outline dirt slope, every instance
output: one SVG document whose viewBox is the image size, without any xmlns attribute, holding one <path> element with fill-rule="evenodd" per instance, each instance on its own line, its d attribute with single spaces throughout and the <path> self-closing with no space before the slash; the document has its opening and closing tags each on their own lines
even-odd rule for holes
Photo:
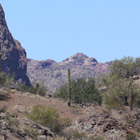
<svg viewBox="0 0 140 140">
<path fill-rule="evenodd" d="M 6 129 L 1 128 L 0 131 L 0 136 L 4 138 L 4 134 L 9 137 L 5 140 L 17 140 L 22 138 L 22 137 L 26 140 L 32 140 L 32 138 L 28 137 L 26 133 L 23 131 L 23 127 L 25 124 L 29 124 L 33 126 L 35 125 L 27 119 L 27 114 L 34 105 L 43 105 L 50 106 L 55 108 L 59 111 L 62 118 L 70 118 L 72 122 L 72 126 L 70 128 L 75 130 L 76 131 L 83 132 L 87 137 L 85 139 L 90 140 L 89 137 L 92 137 L 99 136 L 105 140 L 125 140 L 127 134 L 132 134 L 136 135 L 138 140 L 140 139 L 140 133 L 139 135 L 140 125 L 140 109 L 135 110 L 131 112 L 129 112 L 129 108 L 125 107 L 124 109 L 112 110 L 109 109 L 104 106 L 82 106 L 82 107 L 73 104 L 72 107 L 68 107 L 66 102 L 57 99 L 52 97 L 43 97 L 36 95 L 28 93 L 26 93 L 18 91 L 8 91 L 0 90 L 0 108 L 4 106 L 8 107 L 7 108 L 7 111 L 18 119 L 20 123 L 20 126 L 18 130 L 16 130 L 16 134 L 9 133 L 9 128 L 6 127 Z M 1 126 L 5 125 L 4 121 L 3 120 L 3 115 L 1 111 L 0 113 L 0 124 Z M 45 128 L 41 126 L 42 130 L 42 131 L 47 130 L 47 133 L 49 128 Z M 50 139 L 56 139 L 58 138 L 54 138 L 50 137 Z M 14 137 L 17 136 L 19 137 Z M 64 139 L 63 137 L 62 140 Z"/>
</svg>

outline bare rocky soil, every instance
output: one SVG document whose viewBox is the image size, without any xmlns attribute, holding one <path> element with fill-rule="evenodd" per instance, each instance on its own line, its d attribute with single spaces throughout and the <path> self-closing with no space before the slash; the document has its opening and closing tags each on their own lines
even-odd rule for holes
<svg viewBox="0 0 140 140">
<path fill-rule="evenodd" d="M 76 131 L 85 135 L 85 137 L 72 137 L 71 140 L 78 139 L 93 140 L 98 138 L 106 140 L 126 140 L 126 136 L 133 135 L 132 139 L 140 140 L 140 109 L 135 109 L 131 113 L 127 107 L 120 109 L 113 110 L 105 106 L 85 106 L 71 105 L 73 106 L 68 108 L 67 103 L 52 97 L 43 97 L 36 95 L 22 92 L 14 90 L 7 91 L 0 89 L 0 109 L 1 107 L 0 116 L 0 140 L 20 140 L 18 139 L 25 140 L 34 140 L 29 132 L 25 132 L 25 129 L 29 127 L 34 130 L 38 136 L 38 140 L 57 140 L 59 136 L 51 132 L 49 128 L 42 126 L 41 125 L 31 121 L 28 119 L 27 115 L 31 109 L 35 105 L 43 105 L 50 106 L 55 108 L 59 111 L 62 118 L 68 118 L 72 121 L 72 125 L 68 128 L 65 129 L 65 131 L 72 130 Z M 6 112 L 2 111 L 6 109 Z M 64 140 L 63 136 L 61 139 Z"/>
</svg>

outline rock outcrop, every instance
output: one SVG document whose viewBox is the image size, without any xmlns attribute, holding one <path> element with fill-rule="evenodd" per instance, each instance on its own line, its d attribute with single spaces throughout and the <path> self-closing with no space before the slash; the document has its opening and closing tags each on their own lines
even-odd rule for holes
<svg viewBox="0 0 140 140">
<path fill-rule="evenodd" d="M 26 53 L 24 48 L 22 48 L 21 44 L 16 40 L 12 37 L 12 35 L 9 30 L 5 19 L 5 15 L 2 7 L 0 3 L 0 45 L 2 44 L 4 45 L 2 57 L 2 71 L 10 74 L 15 73 L 15 79 L 19 82 L 27 84 L 25 85 L 30 85 L 30 83 L 29 79 L 26 75 L 26 70 L 27 64 Z"/>
<path fill-rule="evenodd" d="M 52 140 L 56 137 L 54 133 L 50 131 L 51 130 L 47 127 L 41 126 L 41 125 L 31 121 L 26 118 L 19 119 L 18 115 L 16 114 L 11 114 L 4 112 L 0 112 L 0 124 L 1 128 L 0 133 L 0 138 L 4 139 L 5 140 L 33 140 L 37 139 L 39 140 L 46 139 L 44 140 L 48 139 Z"/>
<path fill-rule="evenodd" d="M 139 131 L 140 125 L 140 113 L 138 112 L 132 113 L 127 112 L 127 110 L 112 110 L 113 113 L 112 113 L 108 111 L 104 111 L 96 114 L 96 113 L 93 113 L 93 108 L 87 108 L 88 113 L 92 112 L 93 114 L 92 114 L 87 117 L 80 118 L 79 120 L 75 122 L 71 128 L 79 132 L 83 132 L 89 136 L 95 137 L 101 136 L 100 139 L 111 140 L 124 140 L 128 139 L 128 137 L 132 139 L 136 139 L 139 138 L 138 129 Z"/>
</svg>

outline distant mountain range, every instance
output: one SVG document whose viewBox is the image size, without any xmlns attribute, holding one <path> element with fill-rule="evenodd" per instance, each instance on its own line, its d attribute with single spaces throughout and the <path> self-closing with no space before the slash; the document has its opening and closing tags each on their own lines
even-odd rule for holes
<svg viewBox="0 0 140 140">
<path fill-rule="evenodd" d="M 86 56 L 86 55 L 82 53 L 78 53 L 70 57 L 59 63 L 55 62 L 57 61 L 51 60 L 52 59 L 42 61 L 38 61 L 31 59 L 27 59 L 27 74 L 31 82 L 34 83 L 38 82 L 42 83 L 46 86 L 47 86 L 50 91 L 55 92 L 56 89 L 67 82 L 67 69 L 70 68 L 71 70 L 71 78 L 72 80 L 76 80 L 78 78 L 85 77 L 83 78 L 87 79 L 90 77 L 96 77 L 99 73 L 103 73 L 105 74 L 109 73 L 109 67 L 112 63 L 112 60 L 111 62 L 103 63 L 99 63 L 95 58 Z"/>
<path fill-rule="evenodd" d="M 96 77 L 99 73 L 103 73 L 107 74 L 109 72 L 108 67 L 113 63 L 111 62 L 104 63 L 99 63 L 95 58 L 86 56 L 82 53 L 78 53 L 70 57 L 59 63 L 58 63 L 53 60 L 36 61 L 36 60 L 26 58 L 26 52 L 25 50 L 18 41 L 14 39 L 8 28 L 5 18 L 5 15 L 2 7 L 0 3 L 0 45 L 3 44 L 4 46 L 1 64 L 2 62 L 2 71 L 8 73 L 15 73 L 16 77 L 14 78 L 20 83 L 25 83 L 26 85 L 30 85 L 30 81 L 33 83 L 41 83 L 48 87 L 50 91 L 55 92 L 56 89 L 67 82 L 67 69 L 70 68 L 71 70 L 71 79 L 74 80 L 78 78 L 85 77 L 83 78 L 88 79 L 90 77 Z"/>
</svg>

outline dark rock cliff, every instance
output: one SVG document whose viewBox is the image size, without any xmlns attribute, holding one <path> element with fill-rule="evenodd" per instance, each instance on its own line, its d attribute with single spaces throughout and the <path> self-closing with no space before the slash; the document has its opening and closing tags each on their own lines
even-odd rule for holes
<svg viewBox="0 0 140 140">
<path fill-rule="evenodd" d="M 23 48 L 22 47 L 20 43 L 12 37 L 12 35 L 9 30 L 7 26 L 6 20 L 5 19 L 5 15 L 2 7 L 0 3 L 0 46 L 2 42 L 2 44 L 4 44 L 3 52 L 2 57 L 2 62 L 1 60 L 2 66 L 2 71 L 8 73 L 15 73 L 16 77 L 15 77 L 18 82 L 25 83 L 26 85 L 30 85 L 30 83 L 29 79 L 26 75 L 27 62 L 25 49 Z"/>
</svg>

